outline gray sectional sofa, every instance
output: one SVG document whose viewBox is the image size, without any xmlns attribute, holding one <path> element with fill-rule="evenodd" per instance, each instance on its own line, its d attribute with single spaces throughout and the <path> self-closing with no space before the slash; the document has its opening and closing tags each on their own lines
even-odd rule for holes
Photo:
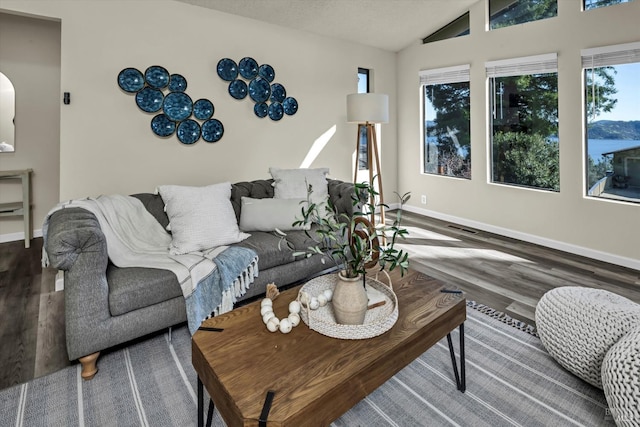
<svg viewBox="0 0 640 427">
<path fill-rule="evenodd" d="M 66 338 L 69 360 L 79 359 L 83 366 L 83 377 L 90 380 L 97 371 L 95 363 L 100 351 L 186 321 L 185 301 L 176 276 L 169 270 L 133 267 L 119 268 L 112 264 L 108 258 L 105 237 L 94 214 L 81 208 L 66 208 L 55 212 L 50 216 L 45 246 L 51 266 L 64 271 Z M 249 232 L 251 236 L 237 244 L 255 250 L 259 257 L 259 275 L 239 301 L 245 301 L 263 294 L 268 283 L 275 282 L 278 287 L 296 284 L 333 266 L 317 256 L 294 258 L 291 249 L 280 243 L 280 237 L 271 232 Z M 243 196 L 258 199 L 274 196 L 273 180 L 257 180 L 232 184 L 231 201 L 238 221 L 240 220 L 241 200 Z M 339 213 L 352 214 L 354 185 L 343 181 L 328 179 L 329 198 Z M 164 228 L 169 223 L 162 198 L 158 195 L 147 193 L 135 195 Z M 309 243 L 304 231 L 287 231 L 287 239 L 297 249 L 305 249 Z"/>
</svg>

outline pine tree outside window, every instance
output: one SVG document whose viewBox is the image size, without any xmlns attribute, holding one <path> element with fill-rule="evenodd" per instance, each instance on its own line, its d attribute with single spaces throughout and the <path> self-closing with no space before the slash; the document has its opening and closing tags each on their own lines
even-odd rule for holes
<svg viewBox="0 0 640 427">
<path fill-rule="evenodd" d="M 471 175 L 470 104 L 469 64 L 452 67 L 421 71 L 419 75 L 422 89 L 423 107 L 423 115 L 422 119 L 423 129 L 423 173 L 470 179 Z"/>
<path fill-rule="evenodd" d="M 485 65 L 490 84 L 491 158 L 491 181 L 496 183 L 560 192 L 559 155 L 558 122 L 558 101 L 557 54 L 550 54 L 488 62 Z"/>
</svg>

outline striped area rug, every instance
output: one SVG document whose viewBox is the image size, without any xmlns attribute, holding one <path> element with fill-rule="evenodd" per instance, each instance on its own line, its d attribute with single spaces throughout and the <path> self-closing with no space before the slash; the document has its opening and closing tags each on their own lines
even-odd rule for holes
<svg viewBox="0 0 640 427">
<path fill-rule="evenodd" d="M 565 371 L 545 352 L 538 338 L 468 307 L 468 319 L 465 325 L 467 382 L 467 390 L 464 395 L 456 390 L 446 338 L 437 344 L 333 423 L 335 427 L 358 426 L 615 426 L 609 414 L 603 393 Z M 185 326 L 173 331 L 171 343 L 168 334 L 156 336 L 123 349 L 104 354 L 99 360 L 100 371 L 93 381 L 81 381 L 79 366 L 74 366 L 24 384 L 0 391 L 0 426 L 187 426 L 196 424 L 196 376 L 191 364 L 190 338 Z M 212 425 L 225 426 L 217 411 Z M 457 349 L 457 331 L 452 336 Z"/>
</svg>

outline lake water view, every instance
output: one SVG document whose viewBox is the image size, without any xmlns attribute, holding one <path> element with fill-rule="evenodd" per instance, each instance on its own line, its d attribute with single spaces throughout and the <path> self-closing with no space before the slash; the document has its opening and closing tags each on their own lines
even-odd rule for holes
<svg viewBox="0 0 640 427">
<path fill-rule="evenodd" d="M 616 140 L 594 139 L 590 139 L 588 142 L 588 155 L 591 156 L 594 162 L 598 163 L 601 159 L 602 154 L 633 147 L 640 146 L 640 141 L 636 140 Z"/>
</svg>

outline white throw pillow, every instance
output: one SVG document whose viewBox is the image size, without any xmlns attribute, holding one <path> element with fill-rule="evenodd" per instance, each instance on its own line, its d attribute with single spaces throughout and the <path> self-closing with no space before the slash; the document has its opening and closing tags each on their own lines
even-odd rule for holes
<svg viewBox="0 0 640 427">
<path fill-rule="evenodd" d="M 272 167 L 269 171 L 274 181 L 274 198 L 285 199 L 300 198 L 307 199 L 307 184 L 311 185 L 313 191 L 311 195 L 311 200 L 313 203 L 320 204 L 328 200 L 328 182 L 326 177 L 329 173 L 329 168 L 307 169 L 281 169 Z"/>
<path fill-rule="evenodd" d="M 247 238 L 249 234 L 240 232 L 230 198 L 232 185 L 228 182 L 201 187 L 193 187 L 173 185 L 164 185 L 157 188 L 165 204 L 165 210 L 170 221 L 168 229 L 172 231 L 172 242 L 170 246 L 170 254 L 177 255 L 209 249 L 214 247 L 236 243 Z"/>
<path fill-rule="evenodd" d="M 301 210 L 305 203 L 306 199 L 299 198 L 295 199 L 285 199 L 267 198 L 257 199 L 246 197 L 241 198 L 240 230 L 245 231 L 273 231 L 277 229 L 283 231 L 309 229 L 311 225 L 303 226 L 291 226 L 295 221 L 303 218 Z"/>
</svg>

